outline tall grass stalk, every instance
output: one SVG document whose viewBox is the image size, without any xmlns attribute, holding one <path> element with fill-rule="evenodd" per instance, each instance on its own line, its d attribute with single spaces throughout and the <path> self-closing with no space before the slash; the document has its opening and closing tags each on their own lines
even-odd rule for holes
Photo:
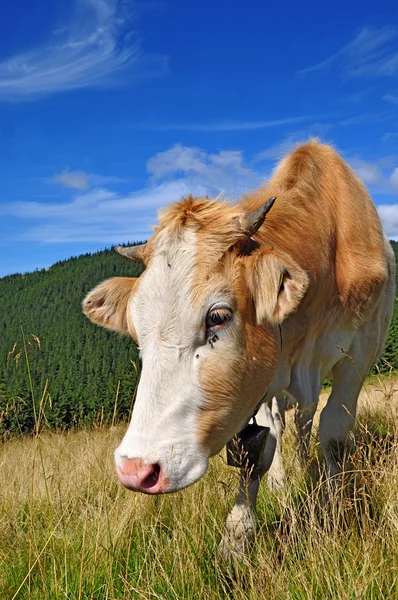
<svg viewBox="0 0 398 600">
<path fill-rule="evenodd" d="M 258 504 L 259 530 L 254 550 L 250 557 L 230 568 L 217 561 L 216 552 L 226 514 L 232 506 L 237 485 L 237 472 L 226 466 L 224 456 L 215 457 L 206 476 L 198 483 L 178 494 L 156 498 L 130 493 L 117 483 L 113 465 L 113 452 L 125 431 L 121 425 L 63 433 L 43 431 L 45 398 L 40 402 L 36 412 L 37 424 L 34 437 L 14 438 L 2 444 L 0 458 L 0 598 L 43 600 L 58 598 L 77 599 L 217 599 L 232 598 L 240 600 L 264 598 L 283 600 L 355 600 L 394 599 L 398 597 L 398 463 L 397 396 L 392 377 L 385 391 L 377 382 L 361 395 L 356 446 L 343 493 L 325 506 L 323 500 L 326 485 L 322 460 L 315 432 L 311 446 L 311 459 L 307 473 L 297 471 L 295 457 L 296 447 L 292 415 L 288 416 L 284 447 L 288 486 L 284 493 L 276 495 L 268 491 L 265 480 L 262 484 Z"/>
</svg>

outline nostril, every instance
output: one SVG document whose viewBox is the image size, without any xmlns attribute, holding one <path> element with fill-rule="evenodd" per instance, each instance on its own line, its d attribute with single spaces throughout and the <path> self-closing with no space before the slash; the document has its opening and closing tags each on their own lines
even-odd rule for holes
<svg viewBox="0 0 398 600">
<path fill-rule="evenodd" d="M 161 468 L 159 464 L 153 464 L 155 465 L 151 465 L 153 471 L 149 473 L 142 482 L 141 484 L 143 488 L 147 489 L 152 487 L 157 484 L 160 478 Z"/>
<path fill-rule="evenodd" d="M 119 463 L 116 463 L 116 471 L 122 484 L 129 489 L 146 493 L 160 493 L 164 491 L 165 481 L 163 469 L 159 463 L 147 464 L 143 464 L 141 459 L 122 457 Z"/>
</svg>

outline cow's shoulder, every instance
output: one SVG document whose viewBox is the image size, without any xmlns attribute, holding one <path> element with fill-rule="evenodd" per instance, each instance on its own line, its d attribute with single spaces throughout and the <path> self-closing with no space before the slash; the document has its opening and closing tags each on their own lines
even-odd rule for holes
<svg viewBox="0 0 398 600">
<path fill-rule="evenodd" d="M 383 233 L 377 211 L 363 183 L 333 148 L 313 139 L 297 148 L 280 162 L 271 180 L 261 189 L 245 198 L 245 208 L 253 208 L 266 196 L 275 195 L 277 200 L 260 233 L 263 243 L 289 254 L 305 269 L 314 285 L 310 286 L 318 294 L 334 295 L 341 306 L 355 321 L 366 318 L 380 295 L 388 277 L 388 261 Z"/>
</svg>

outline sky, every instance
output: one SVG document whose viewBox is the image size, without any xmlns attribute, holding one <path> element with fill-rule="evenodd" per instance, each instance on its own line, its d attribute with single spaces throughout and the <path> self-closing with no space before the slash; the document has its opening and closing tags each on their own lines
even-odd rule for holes
<svg viewBox="0 0 398 600">
<path fill-rule="evenodd" d="M 117 244 L 148 239 L 159 209 L 187 194 L 216 196 L 221 191 L 231 200 L 269 178 L 278 160 L 298 142 L 314 136 L 333 144 L 364 181 L 378 209 L 387 235 L 398 240 L 398 4 L 394 1 L 353 0 L 282 2 L 218 0 L 18 0 L 0 4 L 0 243 L 1 249 L 0 276 L 49 267 L 54 262 Z"/>
</svg>

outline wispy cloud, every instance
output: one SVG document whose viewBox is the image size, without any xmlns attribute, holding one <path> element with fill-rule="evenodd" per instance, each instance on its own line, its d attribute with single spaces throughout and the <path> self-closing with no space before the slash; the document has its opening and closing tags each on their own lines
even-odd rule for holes
<svg viewBox="0 0 398 600">
<path fill-rule="evenodd" d="M 138 40 L 133 34 L 131 28 L 131 17 L 126 10 L 127 5 L 119 0 L 75 0 L 75 13 L 71 19 L 72 24 L 54 31 L 53 36 L 40 46 L 2 60 L 0 64 L 0 100 L 12 102 L 33 100 L 39 97 L 64 91 L 103 86 L 111 87 L 122 84 L 123 80 L 161 74 L 167 72 L 167 62 L 164 56 L 144 56 Z"/>
<path fill-rule="evenodd" d="M 66 171 L 55 177 L 56 181 L 62 185 L 78 191 L 69 202 L 37 202 L 27 201 L 9 202 L 2 205 L 2 214 L 21 219 L 25 228 L 22 239 L 44 243 L 84 242 L 115 243 L 144 239 L 151 233 L 150 225 L 156 222 L 156 213 L 158 209 L 191 193 L 198 196 L 208 195 L 213 197 L 223 190 L 227 195 L 234 196 L 259 184 L 262 178 L 262 174 L 245 165 L 242 153 L 238 151 L 223 151 L 212 154 L 196 148 L 177 145 L 152 157 L 147 164 L 149 180 L 146 186 L 140 190 L 124 195 L 103 187 L 95 187 L 86 191 L 96 176 L 81 172 Z"/>
<path fill-rule="evenodd" d="M 172 201 L 176 200 L 192 191 L 184 181 L 177 182 L 171 181 L 148 187 L 133 193 L 123 196 L 106 189 L 96 189 L 77 195 L 68 203 L 20 202 L 7 203 L 4 207 L 4 214 L 13 216 L 23 220 L 28 225 L 21 236 L 21 240 L 55 244 L 69 242 L 79 242 L 118 243 L 145 239 L 150 233 L 151 229 L 150 225 L 155 222 L 157 209 Z M 197 189 L 198 193 L 204 190 Z"/>
<path fill-rule="evenodd" d="M 349 126 L 361 125 L 377 123 L 389 120 L 392 117 L 396 117 L 390 109 L 389 111 L 368 112 L 357 114 L 339 121 L 336 124 L 344 127 Z"/>
<path fill-rule="evenodd" d="M 389 141 L 398 137 L 398 132 L 385 132 L 387 133 L 383 134 L 382 138 L 381 138 L 383 142 L 385 142 Z"/>
<path fill-rule="evenodd" d="M 357 158 L 349 159 L 349 163 L 352 168 L 363 181 L 366 185 L 371 186 L 380 186 L 386 184 L 386 179 L 381 169 L 377 164 L 365 161 L 361 159 Z"/>
<path fill-rule="evenodd" d="M 398 167 L 396 168 L 395 168 L 390 177 L 390 182 L 394 190 L 398 193 Z"/>
<path fill-rule="evenodd" d="M 398 204 L 385 204 L 377 206 L 377 209 L 381 219 L 383 226 L 384 231 L 389 238 L 398 239 Z"/>
<path fill-rule="evenodd" d="M 301 133 L 298 135 L 292 135 L 262 151 L 255 156 L 254 161 L 258 162 L 266 160 L 273 160 L 282 158 L 286 154 L 290 151 L 297 145 L 298 141 L 298 137 L 301 137 Z"/>
<path fill-rule="evenodd" d="M 119 177 L 111 176 L 105 176 L 89 173 L 85 171 L 73 171 L 66 169 L 60 173 L 54 175 L 48 182 L 59 184 L 67 188 L 82 191 L 92 187 L 125 182 L 128 180 Z"/>
<path fill-rule="evenodd" d="M 198 196 L 208 195 L 212 198 L 222 191 L 232 198 L 259 185 L 265 178 L 265 169 L 255 159 L 247 162 L 241 151 L 221 151 L 217 153 L 210 153 L 195 147 L 176 145 L 151 157 L 147 163 L 148 181 L 141 189 L 125 194 L 116 191 L 110 186 L 92 184 L 97 176 L 81 171 L 65 171 L 56 177 L 59 184 L 74 190 L 69 201 L 26 201 L 10 202 L 2 204 L 2 214 L 5 218 L 10 216 L 19 220 L 24 230 L 19 239 L 43 243 L 92 242 L 110 244 L 146 239 L 151 233 L 151 224 L 155 223 L 157 210 L 191 193 Z M 356 156 L 348 161 L 371 190 L 380 193 L 398 194 L 398 170 L 396 157 L 390 156 L 376 162 L 364 161 Z M 277 152 L 276 146 L 265 151 L 268 157 Z M 4 235 L 0 242 L 4 244 L 9 242 Z"/>
<path fill-rule="evenodd" d="M 398 105 L 398 95 L 388 94 L 387 94 L 382 98 L 386 101 L 392 104 L 397 105 Z"/>
<path fill-rule="evenodd" d="M 284 156 L 290 152 L 297 146 L 307 141 L 312 138 L 323 138 L 333 126 L 329 123 L 315 122 L 292 133 L 282 140 L 258 153 L 253 160 L 254 163 L 265 161 L 271 161 L 280 160 Z"/>
<path fill-rule="evenodd" d="M 67 188 L 81 190 L 87 189 L 89 185 L 88 180 L 87 173 L 80 171 L 70 171 L 66 170 L 61 173 L 54 175 L 51 181 L 62 185 Z"/>
<path fill-rule="evenodd" d="M 392 165 L 396 165 L 398 160 L 396 156 L 388 156 L 373 162 L 363 160 L 357 157 L 347 158 L 348 162 L 351 167 L 363 181 L 373 192 L 381 194 L 398 194 L 398 168 L 392 168 Z"/>
<path fill-rule="evenodd" d="M 353 40 L 330 56 L 316 64 L 305 68 L 299 71 L 299 75 L 305 75 L 318 71 L 335 68 L 339 69 L 344 77 L 353 77 L 394 76 L 398 71 L 398 53 L 397 48 L 398 28 L 389 26 L 378 28 L 364 27 L 356 36 Z"/>
<path fill-rule="evenodd" d="M 208 132 L 229 132 L 249 130 L 254 130 L 270 128 L 285 125 L 301 123 L 315 119 L 319 119 L 324 118 L 321 116 L 306 115 L 295 117 L 289 117 L 281 119 L 252 121 L 223 121 L 208 123 L 185 123 L 163 124 L 143 123 L 135 124 L 133 129 L 155 131 L 185 131 Z"/>
</svg>

